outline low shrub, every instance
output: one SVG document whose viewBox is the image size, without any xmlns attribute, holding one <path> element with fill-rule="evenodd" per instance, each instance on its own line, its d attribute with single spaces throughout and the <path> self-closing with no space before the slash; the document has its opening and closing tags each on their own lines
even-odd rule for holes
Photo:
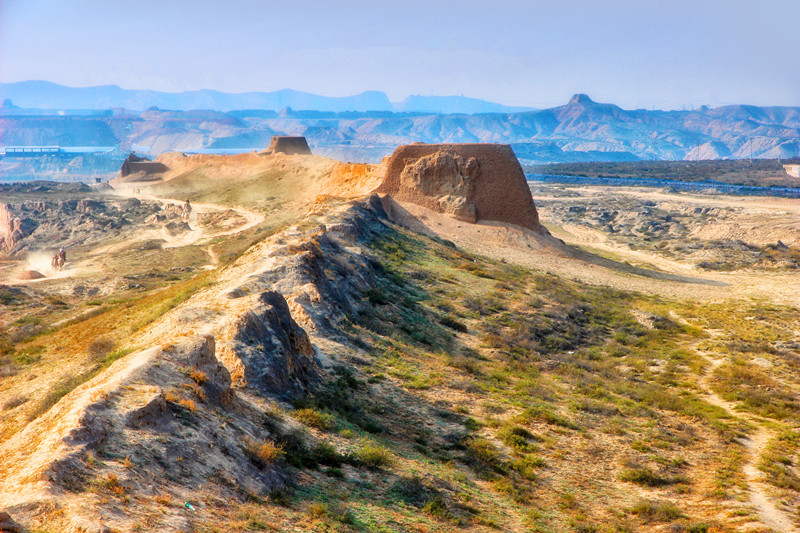
<svg viewBox="0 0 800 533">
<path fill-rule="evenodd" d="M 249 437 L 245 437 L 244 442 L 246 455 L 259 467 L 262 468 L 272 464 L 284 456 L 284 451 L 282 446 L 274 442 L 255 439 Z"/>
<path fill-rule="evenodd" d="M 334 421 L 331 415 L 312 408 L 304 408 L 298 410 L 294 413 L 295 417 L 301 422 L 309 426 L 324 430 L 329 430 L 334 429 L 335 425 Z"/>
<path fill-rule="evenodd" d="M 661 522 L 669 522 L 685 517 L 678 507 L 671 503 L 667 502 L 661 502 L 642 500 L 629 510 L 630 513 L 638 516 L 646 521 Z"/>
<path fill-rule="evenodd" d="M 361 447 L 356 451 L 355 456 L 361 464 L 373 468 L 377 468 L 389 465 L 393 463 L 393 455 L 388 449 L 375 443 L 369 441 L 365 442 L 362 441 Z"/>
</svg>

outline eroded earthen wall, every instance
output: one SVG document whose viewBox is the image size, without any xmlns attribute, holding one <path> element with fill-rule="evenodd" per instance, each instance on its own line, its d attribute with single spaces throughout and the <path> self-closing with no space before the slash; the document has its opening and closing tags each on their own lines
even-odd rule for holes
<svg viewBox="0 0 800 533">
<path fill-rule="evenodd" d="M 297 154 L 304 155 L 311 155 L 311 151 L 305 137 L 299 136 L 273 136 L 270 145 L 265 152 L 269 154 L 282 153 L 289 155 L 293 155 Z"/>
<path fill-rule="evenodd" d="M 376 192 L 390 195 L 397 200 L 411 202 L 436 211 L 448 213 L 462 220 L 473 222 L 477 220 L 506 222 L 538 231 L 540 227 L 536 208 L 523 171 L 510 146 L 501 144 L 414 144 L 399 146 L 389 159 L 383 183 L 378 188 Z"/>
</svg>

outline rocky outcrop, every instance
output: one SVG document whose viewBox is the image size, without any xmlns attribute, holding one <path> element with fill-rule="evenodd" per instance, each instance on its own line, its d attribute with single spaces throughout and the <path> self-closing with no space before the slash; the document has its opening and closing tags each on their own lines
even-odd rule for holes
<svg viewBox="0 0 800 533">
<path fill-rule="evenodd" d="M 39 225 L 36 221 L 31 218 L 18 216 L 13 213 L 9 205 L 4 203 L 0 203 L 0 251 L 9 252 L 13 251 L 17 243 L 34 232 Z"/>
<path fill-rule="evenodd" d="M 26 529 L 19 524 L 6 512 L 0 512 L 0 532 L 7 533 L 25 533 Z"/>
<path fill-rule="evenodd" d="M 311 151 L 305 137 L 299 136 L 272 136 L 270 144 L 268 148 L 260 153 L 264 155 L 269 155 L 281 153 L 289 155 L 312 155 Z"/>
<path fill-rule="evenodd" d="M 284 486 L 288 478 L 281 463 L 255 463 L 247 443 L 275 439 L 274 430 L 264 427 L 265 416 L 232 394 L 229 371 L 215 357 L 215 342 L 211 336 L 194 336 L 138 352 L 121 359 L 90 381 L 76 388 L 46 413 L 0 446 L 0 499 L 21 523 L 33 523 L 40 505 L 49 500 L 58 502 L 60 513 L 49 522 L 54 531 L 130 531 L 149 511 L 134 505 L 121 512 L 103 512 L 119 505 L 114 497 L 134 492 L 142 502 L 150 501 L 157 496 L 180 502 L 195 501 L 211 494 L 227 500 L 245 494 L 262 497 Z M 161 530 L 190 530 L 183 504 L 160 509 Z M 105 494 L 102 501 L 92 496 L 91 487 Z"/>
<path fill-rule="evenodd" d="M 44 249 L 55 249 L 72 245 L 78 242 L 91 242 L 107 238 L 109 231 L 118 231 L 127 226 L 143 221 L 155 209 L 155 204 L 112 199 L 91 192 L 85 195 L 78 192 L 79 197 L 72 199 L 68 198 L 55 201 L 26 201 L 10 203 L 0 203 L 0 256 L 12 255 Z M 26 189 L 35 195 L 37 187 L 29 184 Z M 0 197 L 3 197 L 5 187 L 0 185 Z"/>
<path fill-rule="evenodd" d="M 536 231 L 540 230 L 538 214 L 522 169 L 510 146 L 497 144 L 419 144 L 399 146 L 388 161 L 384 181 L 375 192 L 386 194 L 400 201 L 406 201 L 474 223 L 479 220 L 511 223 Z"/>
<path fill-rule="evenodd" d="M 220 358 L 231 371 L 233 380 L 240 386 L 250 386 L 263 394 L 291 397 L 308 390 L 310 385 L 318 376 L 318 369 L 313 358 L 314 352 L 308 335 L 293 319 L 286 301 L 282 295 L 273 291 L 266 291 L 260 295 L 257 306 L 245 313 L 232 325 L 233 331 L 225 349 L 220 350 Z"/>
</svg>

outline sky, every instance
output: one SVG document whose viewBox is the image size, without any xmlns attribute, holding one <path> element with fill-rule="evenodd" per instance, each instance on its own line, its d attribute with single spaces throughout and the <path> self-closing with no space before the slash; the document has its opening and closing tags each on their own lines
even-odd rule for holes
<svg viewBox="0 0 800 533">
<path fill-rule="evenodd" d="M 384 90 L 393 102 L 411 95 L 462 95 L 506 104 L 541 108 L 564 104 L 573 93 L 588 93 L 595 101 L 615 103 L 625 108 L 678 109 L 735 104 L 800 106 L 800 38 L 797 31 L 800 0 L 704 0 L 482 1 L 273 0 L 0 0 L 0 81 L 46 80 L 74 87 L 115 84 L 124 88 L 170 91 L 213 89 L 228 92 L 271 91 L 288 88 L 330 96 L 347 96 L 367 90 Z"/>
</svg>

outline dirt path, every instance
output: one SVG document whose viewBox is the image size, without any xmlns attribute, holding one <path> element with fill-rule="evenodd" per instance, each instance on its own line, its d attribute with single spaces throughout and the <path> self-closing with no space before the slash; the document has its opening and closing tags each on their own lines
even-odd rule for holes
<svg viewBox="0 0 800 533">
<path fill-rule="evenodd" d="M 187 246 L 197 243 L 198 241 L 211 239 L 243 232 L 259 224 L 265 220 L 265 216 L 239 207 L 231 207 L 214 204 L 202 203 L 193 203 L 191 215 L 188 222 L 192 230 L 177 236 L 170 235 L 164 228 L 141 235 L 142 239 L 157 238 L 166 241 L 164 248 L 171 248 Z M 191 226 L 196 223 L 197 213 L 222 212 L 222 211 L 232 210 L 247 221 L 242 225 L 227 230 L 214 232 Z M 119 196 L 136 198 L 142 200 L 152 201 L 166 205 L 175 205 L 182 206 L 185 202 L 175 199 L 158 197 L 150 195 L 134 194 L 127 190 L 114 192 Z M 205 249 L 210 259 L 211 265 L 215 266 L 219 264 L 219 254 L 214 250 L 213 245 L 208 245 Z M 129 241 L 124 244 L 129 246 Z"/>
<path fill-rule="evenodd" d="M 768 527 L 776 531 L 784 533 L 796 533 L 800 531 L 788 514 L 784 512 L 775 505 L 768 495 L 768 487 L 763 480 L 763 476 L 757 467 L 757 463 L 769 440 L 775 435 L 753 416 L 736 410 L 736 405 L 724 399 L 714 392 L 710 386 L 710 378 L 716 368 L 725 362 L 723 358 L 715 358 L 699 349 L 695 351 L 706 359 L 711 365 L 708 371 L 700 378 L 699 383 L 705 394 L 705 400 L 721 408 L 733 417 L 745 420 L 751 424 L 755 429 L 743 442 L 748 454 L 747 462 L 742 467 L 749 489 L 750 504 L 757 510 L 761 522 Z"/>
</svg>

